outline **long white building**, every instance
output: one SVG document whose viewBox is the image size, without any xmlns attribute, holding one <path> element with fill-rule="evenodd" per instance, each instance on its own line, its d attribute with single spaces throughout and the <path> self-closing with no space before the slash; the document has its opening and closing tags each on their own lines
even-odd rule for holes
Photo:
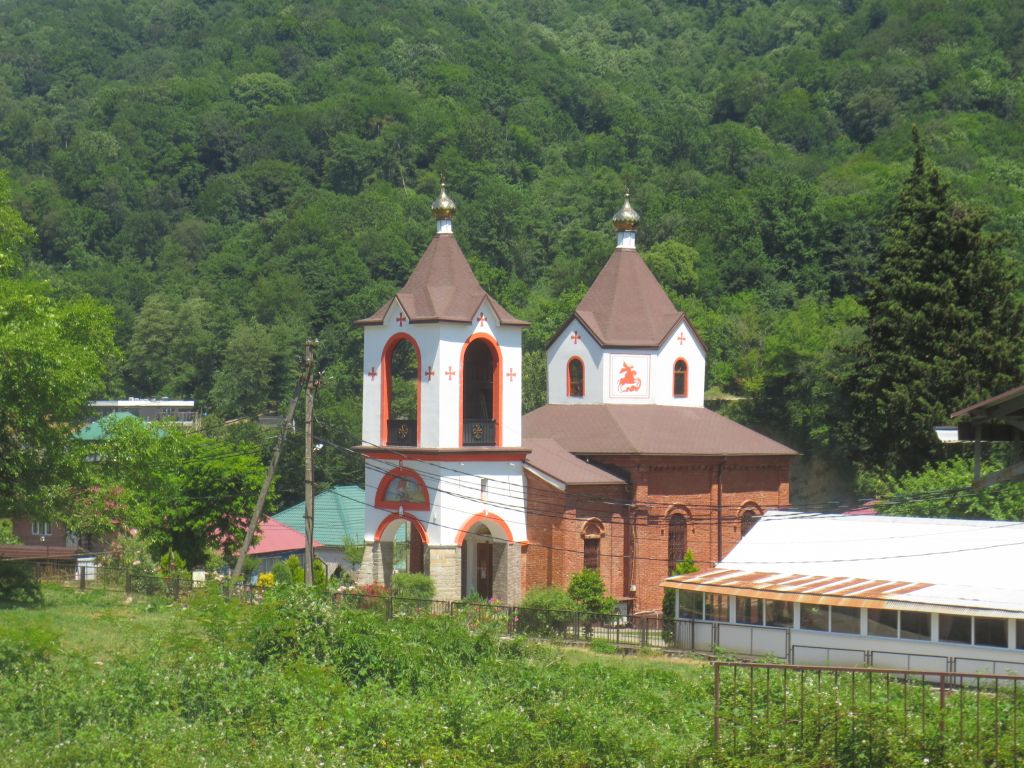
<svg viewBox="0 0 1024 768">
<path fill-rule="evenodd" d="M 744 654 L 775 656 L 793 663 L 853 665 L 962 672 L 1024 673 L 1024 522 L 906 518 L 869 515 L 830 515 L 770 510 L 714 570 L 670 578 L 662 585 L 678 590 L 676 604 L 678 628 L 697 649 L 718 647 Z"/>
</svg>

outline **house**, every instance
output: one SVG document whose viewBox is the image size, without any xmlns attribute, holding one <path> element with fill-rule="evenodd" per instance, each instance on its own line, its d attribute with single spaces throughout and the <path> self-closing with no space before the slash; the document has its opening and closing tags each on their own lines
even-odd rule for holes
<svg viewBox="0 0 1024 768">
<path fill-rule="evenodd" d="M 1024 589 L 1020 582 L 1020 564 L 1024 556 L 1024 522 L 891 517 L 876 515 L 836 515 L 770 510 L 713 570 L 669 578 L 663 586 L 676 590 L 677 635 L 697 649 L 721 648 L 738 653 L 775 656 L 799 664 L 862 665 L 931 671 L 1024 673 Z"/>
<path fill-rule="evenodd" d="M 91 401 L 89 405 L 100 419 L 113 413 L 130 413 L 146 422 L 169 420 L 184 426 L 194 426 L 198 424 L 199 416 L 193 400 L 174 400 L 166 398 L 133 398 Z"/>
<path fill-rule="evenodd" d="M 314 556 L 324 562 L 329 577 L 340 569 L 354 574 L 358 565 L 351 561 L 351 545 L 362 543 L 364 523 L 363 489 L 356 486 L 335 486 L 314 496 Z M 275 562 L 297 555 L 302 561 L 305 549 L 305 504 L 302 502 L 284 509 L 263 521 L 259 529 L 260 541 L 249 549 L 249 554 L 262 562 L 256 572 L 271 571 Z"/>
<path fill-rule="evenodd" d="M 514 604 L 531 586 L 566 585 L 572 573 L 593 566 L 627 610 L 661 610 L 661 581 L 690 548 L 707 566 L 722 556 L 767 507 L 788 504 L 790 449 L 703 408 L 707 350 L 686 316 L 675 308 L 635 249 L 638 216 L 628 200 L 615 217 L 619 243 L 585 298 L 547 349 L 548 405 L 522 417 L 522 322 L 480 287 L 453 234 L 455 205 L 443 187 L 433 207 L 437 231 L 406 284 L 372 316 L 358 322 L 364 329 L 362 444 L 356 448 L 366 457 L 366 556 L 358 578 L 362 583 L 387 582 L 394 567 L 394 535 L 399 529 L 411 531 L 409 569 L 427 572 L 434 579 L 439 599 L 456 599 L 472 593 Z"/>
</svg>

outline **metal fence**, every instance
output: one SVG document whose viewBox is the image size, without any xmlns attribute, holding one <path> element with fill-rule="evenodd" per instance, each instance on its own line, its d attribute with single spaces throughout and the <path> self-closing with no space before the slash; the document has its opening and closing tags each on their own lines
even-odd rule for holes
<svg viewBox="0 0 1024 768">
<path fill-rule="evenodd" d="M 1024 680 L 1015 676 L 926 670 L 901 670 L 855 667 L 834 667 L 714 661 L 714 747 L 734 759 L 747 755 L 781 765 L 798 758 L 828 764 L 868 766 L 893 764 L 897 754 L 914 756 L 918 764 L 950 765 L 1019 766 L 1024 758 L 1019 729 L 1024 722 Z"/>
</svg>

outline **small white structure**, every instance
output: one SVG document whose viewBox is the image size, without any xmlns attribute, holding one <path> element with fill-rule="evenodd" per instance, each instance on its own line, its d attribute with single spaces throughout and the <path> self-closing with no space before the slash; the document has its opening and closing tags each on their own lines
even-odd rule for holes
<svg viewBox="0 0 1024 768">
<path fill-rule="evenodd" d="M 793 663 L 855 665 L 935 671 L 1012 673 L 1024 675 L 1024 583 L 1021 578 L 1024 555 L 1024 523 L 850 515 L 832 515 L 774 510 L 767 513 L 715 569 L 668 579 L 662 585 L 677 590 L 676 613 L 678 629 L 697 650 L 719 647 L 739 653 L 777 656 Z"/>
</svg>

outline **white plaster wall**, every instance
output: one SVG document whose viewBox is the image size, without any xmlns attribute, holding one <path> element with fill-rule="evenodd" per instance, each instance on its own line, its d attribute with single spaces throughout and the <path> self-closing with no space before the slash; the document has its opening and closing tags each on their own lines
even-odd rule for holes
<svg viewBox="0 0 1024 768">
<path fill-rule="evenodd" d="M 548 376 L 548 402 L 552 404 L 651 404 L 703 407 L 706 370 L 706 356 L 696 340 L 693 330 L 685 320 L 681 321 L 658 350 L 630 348 L 615 348 L 603 349 L 581 323 L 574 318 L 549 347 L 547 354 Z M 569 397 L 567 393 L 567 364 L 572 357 L 580 357 L 585 364 L 585 388 L 583 397 Z M 620 392 L 616 386 L 623 362 L 631 363 L 643 381 L 637 392 Z M 675 363 L 678 358 L 686 359 L 688 369 L 688 396 L 678 399 L 673 393 L 673 372 Z M 579 334 L 579 339 L 574 343 L 572 334 Z"/>
<path fill-rule="evenodd" d="M 574 318 L 547 349 L 547 398 L 549 404 L 598 404 L 602 402 L 603 393 L 602 350 L 599 344 L 580 322 Z M 569 397 L 567 393 L 567 367 L 569 360 L 574 357 L 578 357 L 584 362 L 584 397 Z M 571 341 L 574 333 L 582 337 L 576 342 Z"/>
<path fill-rule="evenodd" d="M 522 461 L 447 461 L 438 459 L 403 461 L 402 466 L 417 473 L 426 485 L 430 499 L 430 509 L 425 511 L 405 511 L 404 516 L 417 519 L 426 529 L 430 546 L 455 545 L 458 533 L 473 516 L 485 513 L 503 520 L 510 530 L 514 541 L 526 542 L 525 489 Z M 397 466 L 396 462 L 373 459 L 366 460 L 365 516 L 364 540 L 372 544 L 378 526 L 394 511 L 375 508 L 374 504 L 378 488 L 383 477 Z M 486 493 L 481 490 L 481 479 L 487 479 Z"/>
<path fill-rule="evenodd" d="M 386 436 L 381 434 L 382 358 L 384 348 L 392 337 L 401 333 L 411 336 L 417 343 L 420 353 L 420 447 L 459 448 L 461 438 L 459 421 L 461 408 L 462 354 L 465 343 L 473 335 L 482 334 L 493 338 L 500 348 L 502 371 L 502 412 L 497 415 L 501 428 L 501 445 L 517 448 L 521 443 L 522 357 L 521 347 L 522 329 L 517 326 L 501 326 L 493 320 L 494 310 L 487 301 L 475 315 L 482 313 L 488 318 L 485 322 L 461 323 L 398 323 L 397 318 L 404 311 L 396 300 L 389 310 L 382 326 L 368 326 L 364 328 L 363 391 L 363 443 L 383 446 Z M 369 374 L 371 369 L 377 373 L 373 378 Z"/>
</svg>

